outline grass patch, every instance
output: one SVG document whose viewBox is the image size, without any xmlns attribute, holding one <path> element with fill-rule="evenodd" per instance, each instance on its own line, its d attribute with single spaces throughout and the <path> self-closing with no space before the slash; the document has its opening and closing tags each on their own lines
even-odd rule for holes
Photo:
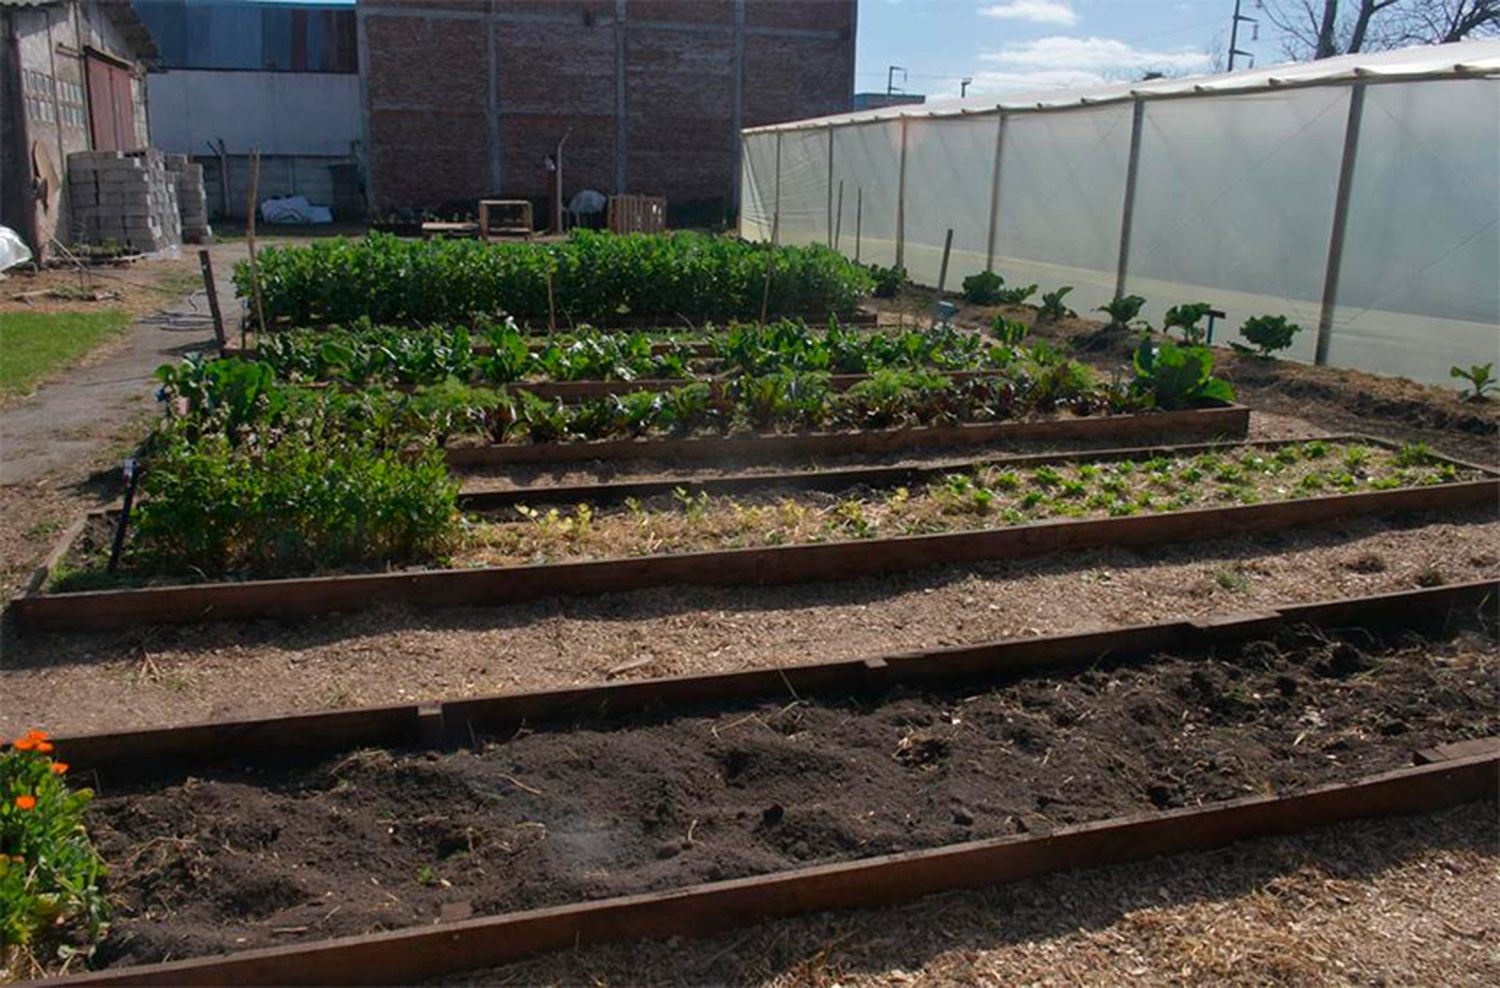
<svg viewBox="0 0 1500 988">
<path fill-rule="evenodd" d="M 109 309 L 96 312 L 18 313 L 0 313 L 0 397 L 31 393 L 39 381 L 91 351 L 108 337 L 123 330 L 130 321 L 129 313 L 122 309 Z"/>
</svg>

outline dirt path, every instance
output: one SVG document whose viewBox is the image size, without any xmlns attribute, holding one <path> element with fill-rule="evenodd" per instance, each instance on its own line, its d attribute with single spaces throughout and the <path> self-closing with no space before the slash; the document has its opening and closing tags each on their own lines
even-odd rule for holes
<svg viewBox="0 0 1500 988">
<path fill-rule="evenodd" d="M 140 416 L 154 412 L 155 368 L 185 354 L 212 346 L 214 337 L 205 294 L 201 290 L 161 312 L 135 321 L 122 340 L 62 377 L 41 386 L 35 393 L 0 410 L 0 486 L 36 485 L 52 474 L 74 475 L 121 437 L 122 427 L 132 427 Z M 220 298 L 230 310 L 234 307 L 231 274 L 234 262 L 245 255 L 243 244 L 212 247 Z M 227 321 L 235 320 L 231 310 Z"/>
</svg>

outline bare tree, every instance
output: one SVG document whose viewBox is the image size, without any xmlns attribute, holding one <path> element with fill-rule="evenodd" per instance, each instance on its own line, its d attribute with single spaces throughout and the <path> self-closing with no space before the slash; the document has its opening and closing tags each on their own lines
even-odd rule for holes
<svg viewBox="0 0 1500 988">
<path fill-rule="evenodd" d="M 1317 59 L 1364 51 L 1385 50 L 1411 45 L 1444 43 L 1500 33 L 1500 0 L 1269 0 L 1266 9 L 1267 18 L 1282 32 L 1284 52 L 1296 60 Z"/>
</svg>

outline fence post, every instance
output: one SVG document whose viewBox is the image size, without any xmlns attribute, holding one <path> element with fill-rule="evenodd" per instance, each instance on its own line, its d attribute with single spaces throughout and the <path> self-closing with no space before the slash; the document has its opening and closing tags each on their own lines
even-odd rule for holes
<svg viewBox="0 0 1500 988">
<path fill-rule="evenodd" d="M 835 223 L 832 235 L 832 246 L 834 250 L 838 251 L 841 238 L 842 212 L 844 182 L 841 178 L 838 183 L 837 204 L 835 215 Z"/>
<path fill-rule="evenodd" d="M 938 296 L 941 297 L 945 289 L 953 236 L 953 228 L 947 228 L 941 261 L 938 285 Z"/>
<path fill-rule="evenodd" d="M 856 263 L 860 263 L 861 257 L 862 235 L 862 185 L 857 187 L 856 204 L 855 237 L 855 248 L 854 259 Z"/>
<path fill-rule="evenodd" d="M 827 202 L 827 213 L 825 231 L 827 242 L 831 249 L 834 245 L 834 229 L 833 208 L 834 194 L 833 187 L 834 165 L 834 125 L 829 125 L 828 130 Z"/>
<path fill-rule="evenodd" d="M 907 150 L 908 118 L 903 114 L 900 118 L 900 146 L 896 224 L 895 267 L 900 268 L 904 267 L 905 198 L 907 166 Z"/>
<path fill-rule="evenodd" d="M 1315 360 L 1316 365 L 1327 365 L 1334 314 L 1336 306 L 1354 168 L 1356 160 L 1366 88 L 1366 84 L 1360 81 L 1352 87 L 1351 91 L 1335 201 L 1316 341 Z"/>
<path fill-rule="evenodd" d="M 1133 97 L 1133 108 L 1131 138 L 1128 159 L 1117 263 L 1117 275 L 1114 296 L 1117 300 L 1125 295 L 1131 234 L 1145 107 L 1145 101 L 1138 95 Z"/>
<path fill-rule="evenodd" d="M 773 223 L 772 228 L 772 243 L 775 244 L 779 233 L 780 199 L 780 190 L 782 147 L 782 131 L 776 131 L 774 177 Z"/>
<path fill-rule="evenodd" d="M 1002 154 L 1007 115 L 1003 110 L 998 112 L 998 122 L 992 173 L 991 201 L 988 227 L 985 271 L 993 272 L 996 247 L 1000 203 Z"/>
</svg>

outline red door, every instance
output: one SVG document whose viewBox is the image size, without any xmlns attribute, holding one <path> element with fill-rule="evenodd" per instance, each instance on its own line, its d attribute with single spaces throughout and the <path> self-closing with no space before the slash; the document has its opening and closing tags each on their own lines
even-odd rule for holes
<svg viewBox="0 0 1500 988">
<path fill-rule="evenodd" d="M 130 72 L 125 68 L 90 54 L 87 60 L 89 107 L 94 150 L 135 150 L 137 146 L 133 115 L 132 84 Z"/>
</svg>

